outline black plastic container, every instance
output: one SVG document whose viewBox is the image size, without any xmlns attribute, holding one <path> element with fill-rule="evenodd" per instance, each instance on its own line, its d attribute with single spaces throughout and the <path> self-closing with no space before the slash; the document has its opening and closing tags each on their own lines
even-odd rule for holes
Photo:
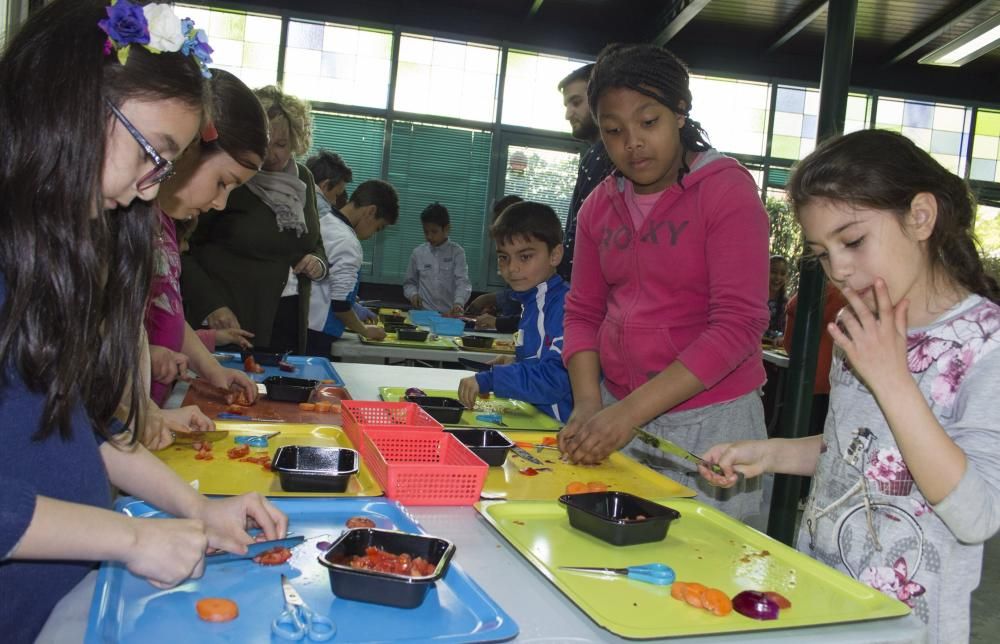
<svg viewBox="0 0 1000 644">
<path fill-rule="evenodd" d="M 406 323 L 406 316 L 401 315 L 389 314 L 380 314 L 379 318 L 383 324 L 400 323 Z"/>
<path fill-rule="evenodd" d="M 493 429 L 449 429 L 448 432 L 452 434 L 475 454 L 491 467 L 502 466 L 505 462 L 508 451 L 514 444 L 502 433 Z"/>
<path fill-rule="evenodd" d="M 463 335 L 462 340 L 463 346 L 467 347 L 485 349 L 491 348 L 493 346 L 495 338 L 489 336 L 469 335 Z"/>
<path fill-rule="evenodd" d="M 274 401 L 307 402 L 319 381 L 314 380 L 279 376 L 271 376 L 263 380 L 267 393 L 267 398 Z"/>
<path fill-rule="evenodd" d="M 430 331 L 415 329 L 399 329 L 397 332 L 397 338 L 401 340 L 422 342 L 426 341 Z"/>
<path fill-rule="evenodd" d="M 465 407 L 456 399 L 447 397 L 433 396 L 408 395 L 404 397 L 407 402 L 416 403 L 437 421 L 443 424 L 456 424 L 461 422 L 461 417 Z"/>
<path fill-rule="evenodd" d="M 627 493 L 610 491 L 567 495 L 560 496 L 559 501 L 567 506 L 569 521 L 571 526 L 617 546 L 632 545 L 659 541 L 665 538 L 671 522 L 680 517 L 680 513 L 673 509 Z"/>
<path fill-rule="evenodd" d="M 278 473 L 282 489 L 289 492 L 344 492 L 352 476 L 359 472 L 360 459 L 356 450 L 348 448 L 334 447 L 320 447 L 291 445 L 279 447 L 272 461 L 272 470 Z"/>
<path fill-rule="evenodd" d="M 455 545 L 442 538 L 371 528 L 348 529 L 318 560 L 328 571 L 332 590 L 336 597 L 403 608 L 415 608 L 423 602 L 427 592 L 435 582 L 443 577 L 455 552 Z M 366 549 L 372 545 L 395 555 L 408 554 L 415 558 L 419 556 L 435 566 L 433 574 L 421 577 L 413 577 L 350 567 L 348 562 L 352 556 L 364 556 Z"/>
<path fill-rule="evenodd" d="M 417 328 L 415 325 L 407 323 L 385 323 L 384 326 L 384 330 L 388 333 L 393 333 L 397 332 L 402 329 L 411 330 L 416 330 Z"/>
</svg>

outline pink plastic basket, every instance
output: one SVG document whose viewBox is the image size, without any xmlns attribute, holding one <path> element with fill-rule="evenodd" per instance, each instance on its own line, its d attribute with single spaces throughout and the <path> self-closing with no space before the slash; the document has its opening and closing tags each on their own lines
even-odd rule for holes
<svg viewBox="0 0 1000 644">
<path fill-rule="evenodd" d="M 364 433 L 370 430 L 413 430 L 443 432 L 443 426 L 415 403 L 397 402 L 342 400 L 341 405 L 342 427 L 352 443 L 366 461 L 370 460 L 362 438 Z"/>
<path fill-rule="evenodd" d="M 372 430 L 365 432 L 363 439 L 366 447 L 366 462 L 388 497 L 410 505 L 471 505 L 478 501 L 489 469 L 487 464 L 474 454 L 449 432 Z"/>
</svg>

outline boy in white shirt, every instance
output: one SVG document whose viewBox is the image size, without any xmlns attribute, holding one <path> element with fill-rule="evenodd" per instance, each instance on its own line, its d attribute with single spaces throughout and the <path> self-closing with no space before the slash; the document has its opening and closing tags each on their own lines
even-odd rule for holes
<svg viewBox="0 0 1000 644">
<path fill-rule="evenodd" d="M 464 249 L 458 244 L 449 240 L 450 220 L 448 210 L 436 201 L 423 210 L 421 217 L 426 242 L 415 248 L 411 256 L 404 284 L 404 295 L 414 307 L 435 310 L 443 314 L 461 315 L 465 304 L 471 294 L 471 286 Z"/>
<path fill-rule="evenodd" d="M 331 204 L 337 200 L 337 188 L 343 193 L 343 183 L 330 176 L 336 168 L 331 153 L 324 152 L 306 161 L 317 182 L 317 201 L 322 239 L 330 264 L 327 277 L 317 284 L 310 300 L 307 354 L 328 357 L 331 345 L 346 329 L 370 339 L 379 340 L 385 338 L 385 331 L 379 327 L 362 323 L 353 309 L 357 294 L 363 257 L 361 241 L 372 237 L 386 227 L 397 223 L 399 214 L 398 197 L 394 188 L 385 181 L 369 180 L 359 185 L 341 209 Z"/>
</svg>

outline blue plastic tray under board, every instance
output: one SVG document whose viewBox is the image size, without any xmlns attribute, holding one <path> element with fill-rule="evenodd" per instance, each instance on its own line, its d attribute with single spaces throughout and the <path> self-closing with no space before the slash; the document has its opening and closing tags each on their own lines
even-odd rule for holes
<svg viewBox="0 0 1000 644">
<path fill-rule="evenodd" d="M 261 382 L 266 378 L 272 376 L 281 376 L 320 380 L 331 380 L 336 386 L 345 386 L 344 382 L 328 359 L 320 357 L 306 356 L 288 356 L 285 360 L 296 368 L 294 372 L 283 371 L 275 366 L 263 366 L 265 371 L 261 374 L 247 374 L 257 382 Z M 226 357 L 223 362 L 226 366 L 237 369 L 242 369 L 243 359 L 239 353 L 218 352 L 214 355 Z"/>
<path fill-rule="evenodd" d="M 282 566 L 264 567 L 247 560 L 208 565 L 204 576 L 169 590 L 160 590 L 128 572 L 121 564 L 102 564 L 98 576 L 85 639 L 85 644 L 208 642 L 271 643 L 277 640 L 271 636 L 270 623 L 284 608 L 279 576 L 284 573 L 312 609 L 331 618 L 338 628 L 332 643 L 385 641 L 490 642 L 509 640 L 518 634 L 518 625 L 459 567 L 462 553 L 458 550 L 445 577 L 434 585 L 419 608 L 403 609 L 337 598 L 331 591 L 327 571 L 318 562 L 317 541 L 332 541 L 344 530 L 347 518 L 364 515 L 374 520 L 378 528 L 395 529 L 413 533 L 425 532 L 396 502 L 367 499 L 270 499 L 290 517 L 290 531 L 307 537 L 305 542 L 294 549 L 292 559 Z M 204 597 L 227 597 L 239 604 L 239 618 L 227 623 L 206 623 L 197 617 L 195 603 Z M 165 515 L 144 502 L 126 498 L 120 501 L 116 509 L 131 516 L 158 517 Z"/>
</svg>

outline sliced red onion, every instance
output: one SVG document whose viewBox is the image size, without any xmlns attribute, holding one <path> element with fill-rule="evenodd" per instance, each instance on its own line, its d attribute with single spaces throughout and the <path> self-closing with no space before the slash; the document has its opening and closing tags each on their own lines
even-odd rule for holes
<svg viewBox="0 0 1000 644">
<path fill-rule="evenodd" d="M 421 389 L 416 387 L 410 387 L 405 390 L 405 396 L 426 396 L 425 392 Z"/>
<path fill-rule="evenodd" d="M 318 549 L 325 552 L 325 551 L 329 550 L 333 543 L 326 541 L 319 541 L 316 545 Z"/>
<path fill-rule="evenodd" d="M 778 618 L 779 612 L 779 606 L 762 592 L 746 590 L 739 593 L 732 599 L 733 607 L 735 611 L 749 618 L 760 620 L 773 620 Z"/>
</svg>

